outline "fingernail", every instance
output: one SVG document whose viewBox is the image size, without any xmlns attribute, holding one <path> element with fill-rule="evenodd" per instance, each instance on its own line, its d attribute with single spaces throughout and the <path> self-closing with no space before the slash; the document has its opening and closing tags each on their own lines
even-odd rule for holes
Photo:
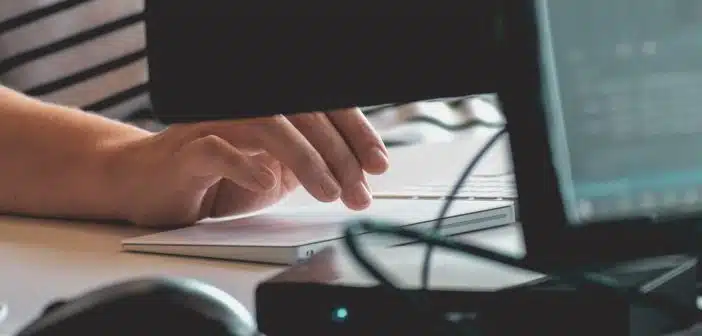
<svg viewBox="0 0 702 336">
<path fill-rule="evenodd" d="M 327 197 L 335 199 L 339 197 L 341 192 L 341 188 L 334 178 L 329 174 L 324 174 L 324 177 L 322 178 L 321 185 L 322 190 Z"/>
<path fill-rule="evenodd" d="M 254 178 L 259 185 L 265 190 L 271 189 L 276 186 L 277 182 L 276 177 L 272 171 L 266 167 L 257 167 L 252 169 Z"/>
<path fill-rule="evenodd" d="M 372 197 L 369 191 L 366 187 L 364 182 L 358 182 L 354 187 L 351 192 L 351 197 L 355 203 L 359 206 L 366 206 L 371 203 Z"/>
</svg>

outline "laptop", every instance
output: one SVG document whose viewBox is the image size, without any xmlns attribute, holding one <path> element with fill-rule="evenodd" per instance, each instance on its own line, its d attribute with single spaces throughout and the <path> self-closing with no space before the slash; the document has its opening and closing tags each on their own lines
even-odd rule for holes
<svg viewBox="0 0 702 336">
<path fill-rule="evenodd" d="M 307 205 L 293 204 L 282 204 L 266 211 L 241 218 L 211 220 L 193 226 L 126 239 L 121 242 L 125 251 L 187 256 L 276 264 L 291 265 L 306 260 L 322 249 L 339 244 L 343 236 L 343 229 L 351 221 L 367 218 L 419 229 L 430 229 L 435 222 L 444 200 L 436 199 L 406 199 L 376 199 L 368 209 L 361 211 L 348 210 L 341 202 L 329 203 L 311 202 Z M 479 201 L 459 200 L 454 203 L 448 215 L 443 220 L 441 234 L 455 235 L 508 225 L 516 222 L 513 201 Z M 368 234 L 364 241 L 375 246 L 391 246 L 410 243 L 406 240 L 386 238 Z"/>
</svg>

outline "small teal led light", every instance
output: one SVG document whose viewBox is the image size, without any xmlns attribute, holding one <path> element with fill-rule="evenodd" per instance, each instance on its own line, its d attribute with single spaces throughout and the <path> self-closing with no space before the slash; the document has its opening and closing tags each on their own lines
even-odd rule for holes
<svg viewBox="0 0 702 336">
<path fill-rule="evenodd" d="M 349 313 L 347 309 L 342 307 L 333 310 L 332 317 L 333 320 L 337 322 L 342 322 L 348 319 Z"/>
</svg>

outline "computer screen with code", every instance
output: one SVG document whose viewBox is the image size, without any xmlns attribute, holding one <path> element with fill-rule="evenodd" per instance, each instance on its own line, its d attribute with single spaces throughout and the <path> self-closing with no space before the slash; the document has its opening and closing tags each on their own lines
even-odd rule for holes
<svg viewBox="0 0 702 336">
<path fill-rule="evenodd" d="M 655 217 L 701 211 L 702 204 L 702 1 L 696 0 L 536 0 L 540 33 L 545 99 L 553 157 L 568 217 L 571 223 L 577 224 L 634 217 Z"/>
</svg>

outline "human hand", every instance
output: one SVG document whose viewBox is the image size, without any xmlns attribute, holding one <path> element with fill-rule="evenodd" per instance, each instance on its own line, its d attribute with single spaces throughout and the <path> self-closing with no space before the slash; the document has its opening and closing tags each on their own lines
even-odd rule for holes
<svg viewBox="0 0 702 336">
<path fill-rule="evenodd" d="M 359 109 L 354 108 L 325 113 L 311 113 L 227 121 L 216 121 L 175 125 L 162 132 L 147 138 L 115 145 L 114 175 L 122 181 L 120 191 L 126 209 L 125 218 L 142 226 L 178 226 L 191 224 L 202 218 L 225 216 L 259 210 L 276 203 L 300 185 L 319 201 L 330 202 L 341 199 L 347 207 L 356 210 L 364 209 L 370 205 L 371 193 L 364 173 L 381 174 L 388 169 L 388 152 L 377 134 Z"/>
</svg>

